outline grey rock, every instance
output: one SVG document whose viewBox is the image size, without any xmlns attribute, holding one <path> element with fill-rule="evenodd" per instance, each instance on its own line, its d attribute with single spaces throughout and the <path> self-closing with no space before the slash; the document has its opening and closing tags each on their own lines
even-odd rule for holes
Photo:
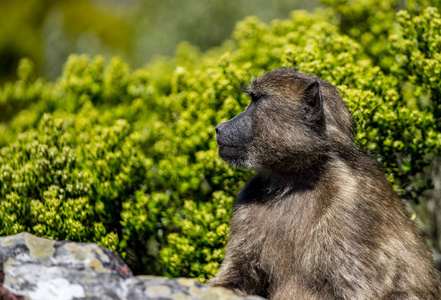
<svg viewBox="0 0 441 300">
<path fill-rule="evenodd" d="M 249 297 L 243 298 L 226 289 L 208 287 L 194 280 L 182 278 L 172 279 L 150 276 L 133 276 L 131 271 L 127 266 L 115 253 L 96 244 L 64 241 L 57 241 L 39 238 L 27 233 L 22 233 L 17 235 L 0 238 L 0 299 L 9 300 L 52 300 L 94 299 L 101 300 L 119 299 L 124 300 L 150 299 L 155 300 L 182 299 L 237 300 L 241 299 L 256 300 L 263 298 L 257 297 Z"/>
</svg>

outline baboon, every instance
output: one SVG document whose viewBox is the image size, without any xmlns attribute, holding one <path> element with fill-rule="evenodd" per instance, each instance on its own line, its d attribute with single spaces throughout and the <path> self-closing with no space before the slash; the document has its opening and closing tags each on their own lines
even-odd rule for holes
<svg viewBox="0 0 441 300">
<path fill-rule="evenodd" d="M 225 258 L 217 275 L 209 282 L 213 286 L 227 287 L 241 295 L 258 295 L 274 300 L 295 299 L 441 299 L 439 280 L 430 252 L 423 238 L 406 211 L 404 206 L 383 174 L 370 159 L 363 155 L 354 142 L 351 114 L 333 85 L 316 77 L 286 69 L 277 69 L 252 82 L 247 91 L 251 98 L 249 106 L 241 113 L 229 121 L 215 127 L 220 157 L 233 166 L 256 170 L 258 174 L 248 182 L 236 199 L 230 224 L 230 232 Z"/>
</svg>

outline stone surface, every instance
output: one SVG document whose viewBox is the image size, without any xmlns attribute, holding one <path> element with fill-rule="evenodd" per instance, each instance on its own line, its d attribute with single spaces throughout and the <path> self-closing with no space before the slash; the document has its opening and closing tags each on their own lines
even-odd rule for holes
<svg viewBox="0 0 441 300">
<path fill-rule="evenodd" d="M 22 233 L 17 235 L 0 238 L 0 299 L 9 300 L 23 300 L 27 299 L 38 300 L 52 300 L 95 299 L 99 300 L 122 299 L 132 300 L 143 299 L 165 300 L 170 299 L 188 299 L 237 300 L 242 299 L 257 300 L 263 298 L 257 297 L 240 298 L 230 291 L 220 288 L 213 288 L 205 286 L 194 280 L 181 278 L 177 279 L 171 279 L 149 276 L 133 276 L 130 270 L 126 265 L 115 253 L 98 245 L 89 243 L 78 243 L 66 241 L 55 241 L 36 237 L 27 233 Z"/>
</svg>

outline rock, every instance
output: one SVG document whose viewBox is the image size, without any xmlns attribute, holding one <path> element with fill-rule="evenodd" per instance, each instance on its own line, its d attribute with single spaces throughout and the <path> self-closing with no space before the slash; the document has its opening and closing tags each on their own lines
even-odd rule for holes
<svg viewBox="0 0 441 300">
<path fill-rule="evenodd" d="M 57 241 L 39 238 L 27 233 L 22 233 L 17 235 L 0 238 L 0 299 L 9 300 L 52 300 L 94 299 L 98 300 L 117 299 L 135 300 L 140 299 L 155 299 L 159 300 L 176 299 L 190 299 L 237 300 L 242 299 L 257 300 L 263 298 L 257 297 L 242 298 L 228 290 L 220 288 L 211 288 L 191 279 L 172 279 L 150 276 L 133 276 L 131 271 L 127 266 L 115 253 L 96 244 L 64 241 Z"/>
</svg>

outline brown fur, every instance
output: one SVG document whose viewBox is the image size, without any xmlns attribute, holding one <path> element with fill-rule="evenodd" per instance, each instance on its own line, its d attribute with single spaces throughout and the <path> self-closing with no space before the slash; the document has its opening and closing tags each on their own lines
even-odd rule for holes
<svg viewBox="0 0 441 300">
<path fill-rule="evenodd" d="M 242 295 L 258 295 L 276 300 L 285 299 L 441 299 L 438 274 L 433 265 L 431 255 L 422 237 L 384 175 L 354 145 L 350 114 L 334 87 L 328 83 L 311 76 L 283 69 L 273 71 L 254 81 L 248 90 L 254 102 L 242 126 L 250 120 L 252 138 L 244 137 L 225 146 L 240 130 L 227 124 L 217 127 L 220 155 L 230 164 L 257 170 L 260 174 L 250 180 L 235 202 L 225 259 L 217 276 L 211 281 L 211 285 L 229 288 Z M 316 102 L 310 103 L 309 97 L 319 98 L 315 87 L 310 93 L 306 87 L 313 81 L 318 81 L 323 105 L 320 112 Z M 314 110 L 312 118 L 305 118 L 311 106 Z"/>
</svg>

